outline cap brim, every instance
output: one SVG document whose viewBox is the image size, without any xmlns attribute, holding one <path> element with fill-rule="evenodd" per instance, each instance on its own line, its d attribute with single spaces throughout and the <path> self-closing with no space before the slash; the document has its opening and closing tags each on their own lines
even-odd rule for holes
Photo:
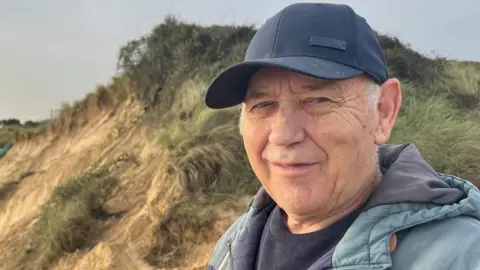
<svg viewBox="0 0 480 270">
<path fill-rule="evenodd" d="M 364 73 L 363 71 L 334 62 L 317 58 L 305 57 L 284 57 L 282 58 L 274 58 L 241 62 L 230 67 L 219 74 L 212 82 L 207 90 L 205 98 L 205 102 L 208 107 L 214 109 L 220 109 L 235 106 L 243 102 L 244 100 L 250 79 L 261 67 L 274 67 L 281 68 L 317 78 L 335 80 L 347 79 Z"/>
</svg>

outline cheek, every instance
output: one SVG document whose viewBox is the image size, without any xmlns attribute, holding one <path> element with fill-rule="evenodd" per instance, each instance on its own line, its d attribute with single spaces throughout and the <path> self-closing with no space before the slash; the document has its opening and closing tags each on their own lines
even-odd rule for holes
<svg viewBox="0 0 480 270">
<path fill-rule="evenodd" d="M 309 134 L 308 136 L 314 141 L 317 146 L 326 151 L 328 155 L 335 153 L 345 153 L 345 148 L 351 149 L 352 145 L 355 144 L 356 137 L 358 136 L 358 132 L 352 128 L 352 126 L 345 122 L 344 119 L 334 116 L 332 116 L 317 122 L 309 128 L 307 130 Z"/>
<path fill-rule="evenodd" d="M 361 179 L 371 171 L 372 161 L 372 156 L 374 156 L 374 150 L 373 139 L 371 133 L 371 127 L 362 123 L 356 119 L 348 119 L 337 117 L 333 118 L 328 124 L 325 124 L 324 135 L 318 143 L 326 152 L 328 156 L 328 167 L 327 177 L 335 181 L 335 193 L 343 191 L 347 193 L 356 192 L 359 187 L 362 183 L 355 181 L 354 183 L 346 179 Z"/>
<path fill-rule="evenodd" d="M 364 141 L 365 136 L 371 135 L 371 127 L 367 125 L 367 122 L 354 113 L 343 113 L 339 112 L 337 113 L 333 113 L 321 121 L 321 125 L 316 125 L 314 132 L 318 133 L 323 132 L 327 138 L 328 145 L 333 145 L 337 147 L 345 146 L 350 148 L 346 153 L 358 150 L 359 149 L 351 146 L 356 146 Z"/>
<path fill-rule="evenodd" d="M 362 152 L 364 139 L 364 137 L 367 132 L 360 124 L 359 122 L 349 121 L 343 117 L 333 115 L 323 120 L 320 125 L 316 125 L 310 129 L 309 136 L 313 139 L 315 144 L 326 153 L 328 159 L 327 172 L 329 178 L 335 179 L 338 178 L 350 171 L 357 171 L 345 169 L 359 166 L 358 165 L 362 163 L 359 159 L 359 152 Z"/>
<path fill-rule="evenodd" d="M 265 127 L 265 125 L 251 124 L 244 124 L 242 128 L 243 128 L 243 141 L 246 152 L 250 163 L 254 171 L 260 179 L 265 178 L 268 171 L 268 168 L 262 157 L 262 154 L 268 141 L 268 131 Z"/>
</svg>

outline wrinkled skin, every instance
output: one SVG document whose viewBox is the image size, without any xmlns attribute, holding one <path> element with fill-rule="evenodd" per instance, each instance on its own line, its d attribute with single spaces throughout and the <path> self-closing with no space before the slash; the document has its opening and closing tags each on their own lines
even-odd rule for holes
<svg viewBox="0 0 480 270">
<path fill-rule="evenodd" d="M 264 68 L 259 71 L 251 79 L 244 104 L 240 126 L 248 158 L 256 175 L 269 194 L 277 203 L 284 212 L 287 226 L 293 233 L 306 233 L 324 228 L 355 209 L 367 199 L 377 179 L 376 146 L 387 142 L 394 124 L 401 101 L 401 90 L 398 80 L 390 79 L 381 86 L 379 103 L 370 110 L 364 96 L 367 78 L 362 76 L 340 81 L 330 81 L 318 79 L 280 69 Z"/>
</svg>

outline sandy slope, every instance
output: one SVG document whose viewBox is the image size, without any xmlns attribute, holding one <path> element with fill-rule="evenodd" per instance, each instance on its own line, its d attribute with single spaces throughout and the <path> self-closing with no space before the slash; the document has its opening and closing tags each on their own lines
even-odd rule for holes
<svg viewBox="0 0 480 270">
<path fill-rule="evenodd" d="M 54 269 L 155 269 L 141 260 L 155 244 L 157 227 L 170 203 L 181 197 L 181 189 L 164 178 L 162 163 L 162 151 L 152 141 L 146 128 L 141 126 L 140 118 L 142 113 L 140 107 L 131 104 L 114 112 L 105 111 L 95 116 L 83 128 L 77 128 L 71 135 L 48 135 L 17 143 L 4 158 L 0 160 L 0 183 L 24 177 L 14 194 L 7 201 L 0 205 L 0 269 L 10 269 L 8 257 L 15 249 L 26 249 L 28 235 L 40 212 L 42 204 L 46 202 L 55 186 L 86 170 L 99 159 L 106 161 L 116 161 L 112 171 L 121 180 L 112 200 L 108 202 L 108 211 L 115 213 L 119 212 L 124 214 L 105 223 L 104 230 L 100 232 L 95 247 L 90 250 L 82 250 L 63 258 L 55 265 Z M 181 269 L 204 269 L 215 240 L 197 246 L 190 258 L 191 267 L 186 266 Z M 231 223 L 239 213 L 233 211 L 222 213 L 223 219 L 217 221 L 213 239 Z M 240 203 L 244 205 L 248 202 L 248 197 Z"/>
</svg>

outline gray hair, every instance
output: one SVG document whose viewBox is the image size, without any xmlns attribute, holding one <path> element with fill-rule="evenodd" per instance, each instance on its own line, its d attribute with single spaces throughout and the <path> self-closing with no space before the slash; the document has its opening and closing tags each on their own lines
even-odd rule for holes
<svg viewBox="0 0 480 270">
<path fill-rule="evenodd" d="M 369 78 L 366 85 L 364 93 L 365 101 L 365 102 L 367 106 L 371 112 L 374 111 L 377 106 L 379 102 L 381 92 L 380 91 L 380 87 L 375 81 L 370 78 Z"/>
</svg>

